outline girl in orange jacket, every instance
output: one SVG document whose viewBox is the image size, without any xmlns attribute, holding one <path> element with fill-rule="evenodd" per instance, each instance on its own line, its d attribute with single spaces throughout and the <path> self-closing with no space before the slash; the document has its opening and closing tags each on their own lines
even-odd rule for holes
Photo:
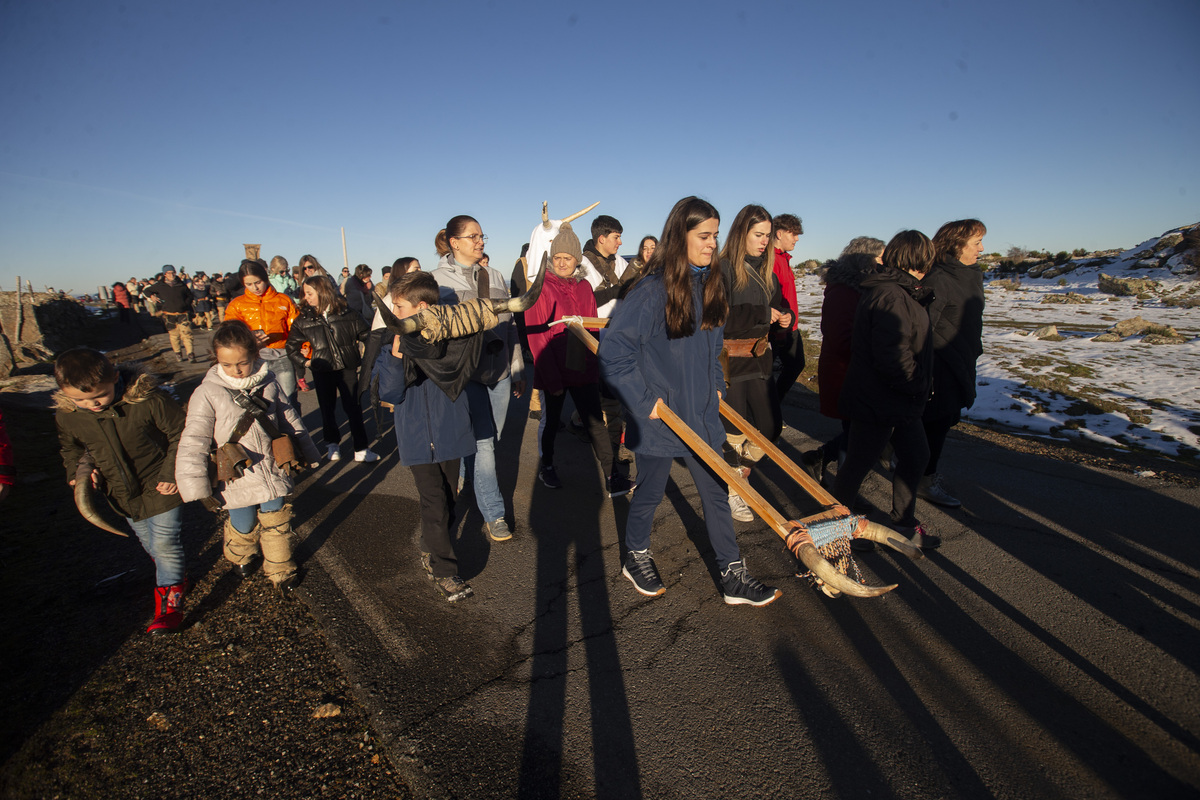
<svg viewBox="0 0 1200 800">
<path fill-rule="evenodd" d="M 243 260 L 239 272 L 245 293 L 231 300 L 226 310 L 225 320 L 240 319 L 250 328 L 261 346 L 260 357 L 266 361 L 269 370 L 275 375 L 288 398 L 295 404 L 297 387 L 307 390 L 302 375 L 297 375 L 293 364 L 287 357 L 284 347 L 293 322 L 299 314 L 297 307 L 288 296 L 277 291 L 271 284 L 265 268 L 259 261 Z"/>
</svg>

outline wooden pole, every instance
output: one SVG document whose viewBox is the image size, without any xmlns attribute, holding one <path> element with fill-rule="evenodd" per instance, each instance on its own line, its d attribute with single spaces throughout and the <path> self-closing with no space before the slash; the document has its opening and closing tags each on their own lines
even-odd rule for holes
<svg viewBox="0 0 1200 800">
<path fill-rule="evenodd" d="M 344 228 L 344 225 L 341 229 L 341 234 L 343 253 L 344 266 L 348 271 L 348 261 Z"/>
<path fill-rule="evenodd" d="M 17 275 L 16 302 L 16 308 L 15 312 L 16 316 L 14 328 L 16 333 L 15 339 L 13 343 L 14 347 L 19 347 L 21 340 L 21 331 L 23 319 L 23 309 L 21 283 L 21 277 Z"/>
</svg>

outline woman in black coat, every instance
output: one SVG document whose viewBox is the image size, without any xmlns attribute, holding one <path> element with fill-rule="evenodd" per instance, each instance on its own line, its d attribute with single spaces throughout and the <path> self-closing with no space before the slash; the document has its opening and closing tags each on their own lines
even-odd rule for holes
<svg viewBox="0 0 1200 800">
<path fill-rule="evenodd" d="M 325 275 L 311 275 L 303 281 L 300 314 L 291 325 L 285 350 L 301 376 L 306 366 L 311 370 L 323 423 L 323 435 L 330 460 L 340 460 L 340 433 L 336 418 L 335 402 L 340 394 L 342 407 L 348 419 L 356 461 L 371 462 L 380 457 L 369 449 L 357 387 L 357 371 L 360 364 L 359 343 L 367 340 L 370 330 L 368 324 L 359 313 L 348 308 L 346 301 L 336 293 L 332 282 Z M 303 351 L 306 342 L 311 350 L 306 357 Z"/>
<path fill-rule="evenodd" d="M 892 520 L 899 531 L 914 544 L 927 549 L 939 546 L 940 538 L 927 534 L 915 516 L 916 488 L 929 454 L 921 418 L 932 387 L 932 347 L 931 328 L 926 306 L 932 295 L 920 282 L 934 262 L 934 246 L 920 231 L 901 231 L 884 248 L 882 270 L 863 278 L 860 287 L 864 293 L 855 315 L 851 359 L 839 401 L 839 411 L 851 422 L 846 460 L 838 471 L 833 494 L 843 504 L 851 507 L 870 468 L 889 441 L 893 444 L 898 465 L 893 477 Z"/>
<path fill-rule="evenodd" d="M 924 412 L 923 421 L 930 452 L 930 458 L 917 493 L 926 500 L 945 507 L 958 508 L 962 503 L 945 489 L 938 468 L 939 459 L 949 430 L 959 421 L 961 410 L 972 406 L 976 395 L 976 361 L 982 353 L 982 320 L 985 300 L 982 273 L 976 265 L 983 248 L 982 243 L 987 228 L 979 220 L 968 219 L 945 223 L 934 236 L 936 263 L 923 282 L 934 291 L 934 299 L 930 306 L 934 347 L 933 394 Z"/>
</svg>

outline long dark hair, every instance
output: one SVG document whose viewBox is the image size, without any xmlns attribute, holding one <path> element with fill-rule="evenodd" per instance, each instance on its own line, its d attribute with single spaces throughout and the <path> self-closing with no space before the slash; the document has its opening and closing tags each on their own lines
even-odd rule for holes
<svg viewBox="0 0 1200 800">
<path fill-rule="evenodd" d="M 346 300 L 337 292 L 330 277 L 326 275 L 313 275 L 304 279 L 302 286 L 311 286 L 318 296 L 318 306 L 312 308 L 317 314 L 323 314 L 327 312 L 331 314 L 340 314 L 345 312 L 348 308 Z M 308 306 L 307 300 L 302 300 L 302 306 Z"/>
<path fill-rule="evenodd" d="M 695 321 L 693 317 L 692 271 L 687 252 L 687 234 L 706 220 L 721 218 L 711 203 L 691 195 L 676 202 L 665 223 L 659 244 L 646 266 L 645 275 L 661 273 L 667 296 L 665 310 L 668 338 L 683 338 L 695 334 Z M 704 286 L 701 330 L 710 330 L 723 326 L 728 309 L 727 300 L 719 259 L 715 251 Z"/>
<path fill-rule="evenodd" d="M 267 271 L 259 261 L 246 259 L 241 262 L 239 269 L 239 275 L 242 280 L 248 275 L 255 277 L 269 286 L 269 278 Z"/>
<path fill-rule="evenodd" d="M 745 261 L 747 253 L 746 240 L 749 232 L 754 226 L 763 222 L 772 223 L 772 218 L 764 207 L 757 205 L 747 205 L 741 209 L 733 221 L 720 254 L 721 259 L 728 262 L 732 271 L 734 287 L 739 290 L 743 289 L 749 279 L 749 270 Z M 770 277 L 773 271 L 773 263 L 769 257 L 775 229 L 772 227 L 771 236 L 768 240 L 768 247 L 764 252 L 759 271 L 759 277 L 770 294 Z"/>
</svg>

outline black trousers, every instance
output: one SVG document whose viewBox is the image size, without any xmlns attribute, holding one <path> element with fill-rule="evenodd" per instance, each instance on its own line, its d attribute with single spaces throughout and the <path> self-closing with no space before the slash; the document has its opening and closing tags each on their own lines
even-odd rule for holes
<svg viewBox="0 0 1200 800">
<path fill-rule="evenodd" d="M 361 405 L 356 390 L 357 370 L 353 368 L 330 371 L 313 371 L 313 380 L 321 414 L 325 445 L 339 445 L 341 439 L 336 417 L 335 404 L 340 394 L 342 408 L 348 419 L 354 449 L 358 452 L 367 448 L 368 440 L 363 420 Z"/>
<path fill-rule="evenodd" d="M 838 470 L 833 495 L 841 503 L 851 509 L 860 486 L 886 444 L 890 439 L 895 452 L 897 468 L 893 476 L 891 519 L 900 527 L 913 527 L 918 521 L 915 516 L 916 490 L 929 457 L 929 450 L 924 429 L 918 417 L 892 426 L 855 420 L 851 422 L 846 460 Z"/>
<path fill-rule="evenodd" d="M 960 419 L 960 412 L 956 410 L 950 414 L 945 414 L 931 418 L 927 415 L 923 420 L 923 426 L 925 431 L 930 453 L 929 461 L 924 474 L 929 475 L 936 473 L 939 459 L 943 449 L 949 431 Z"/>
<path fill-rule="evenodd" d="M 780 370 L 776 383 L 777 396 L 782 400 L 801 374 L 805 365 L 805 357 L 802 336 L 798 328 L 771 340 L 772 349 L 780 364 Z"/>
<path fill-rule="evenodd" d="M 430 554 L 431 573 L 437 578 L 451 577 L 458 574 L 458 562 L 451 540 L 451 525 L 453 521 L 459 471 L 459 459 L 449 461 L 409 466 L 419 495 L 421 522 L 421 550 Z"/>
<path fill-rule="evenodd" d="M 768 377 L 733 382 L 728 385 L 725 400 L 729 406 L 753 425 L 755 429 L 773 443 L 778 439 L 782 431 L 782 421 L 780 405 L 774 382 Z M 740 433 L 737 427 L 722 416 L 722 422 L 727 433 L 734 434 Z M 726 451 L 727 462 L 735 466 L 739 465 L 736 457 L 727 446 Z"/>
<path fill-rule="evenodd" d="M 542 462 L 547 465 L 554 465 L 555 442 L 558 426 L 567 393 L 569 393 L 588 432 L 594 454 L 606 476 L 613 473 L 613 449 L 601 415 L 601 398 L 598 384 L 587 385 L 568 387 L 557 396 L 544 391 L 543 411 L 545 423 L 541 440 Z"/>
</svg>

